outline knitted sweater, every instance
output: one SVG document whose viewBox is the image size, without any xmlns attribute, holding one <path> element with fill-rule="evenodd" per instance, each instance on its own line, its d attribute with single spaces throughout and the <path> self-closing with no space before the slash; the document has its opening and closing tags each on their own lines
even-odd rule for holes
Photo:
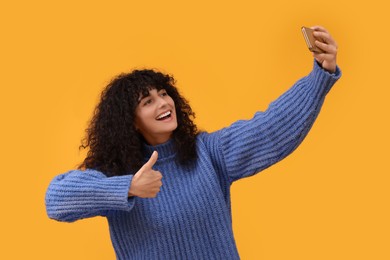
<svg viewBox="0 0 390 260">
<path fill-rule="evenodd" d="M 257 112 L 251 120 L 242 120 L 213 133 L 201 133 L 197 136 L 196 143 L 198 158 L 193 164 L 185 166 L 177 163 L 173 140 L 157 146 L 144 145 L 144 158 L 146 163 L 154 150 L 158 150 L 159 156 L 154 168 L 163 174 L 163 186 L 156 198 L 145 199 L 137 197 L 128 198 L 128 192 L 133 175 L 107 177 L 99 171 L 88 169 L 84 171 L 73 170 L 55 177 L 49 186 L 46 195 L 46 204 L 48 216 L 56 220 L 70 222 L 85 218 L 104 215 L 108 220 L 111 238 L 117 259 L 225 259 L 240 259 L 233 236 L 230 199 L 230 187 L 233 182 L 241 178 L 250 176 L 272 165 L 290 154 L 301 142 L 308 132 L 319 112 L 326 94 L 341 75 L 339 67 L 334 75 L 325 71 L 315 62 L 313 72 L 296 82 L 293 87 L 272 103 L 265 112 Z"/>
</svg>

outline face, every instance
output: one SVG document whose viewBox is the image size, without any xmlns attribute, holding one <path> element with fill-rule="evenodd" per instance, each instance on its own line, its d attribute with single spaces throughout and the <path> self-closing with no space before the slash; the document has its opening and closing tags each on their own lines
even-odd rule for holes
<svg viewBox="0 0 390 260">
<path fill-rule="evenodd" d="M 167 142 L 171 137 L 173 132 L 177 127 L 177 121 L 174 101 L 167 93 L 164 89 L 159 90 L 153 89 L 149 91 L 149 95 L 141 97 L 135 111 L 135 124 L 136 128 L 150 145 L 155 145 Z"/>
</svg>

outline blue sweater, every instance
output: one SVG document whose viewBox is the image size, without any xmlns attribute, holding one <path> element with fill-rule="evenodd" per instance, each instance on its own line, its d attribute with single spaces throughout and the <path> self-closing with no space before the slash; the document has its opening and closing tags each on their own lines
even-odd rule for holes
<svg viewBox="0 0 390 260">
<path fill-rule="evenodd" d="M 90 169 L 84 171 L 74 170 L 55 177 L 49 186 L 46 195 L 46 204 L 48 216 L 56 220 L 70 222 L 85 218 L 104 215 L 108 220 L 112 242 L 118 259 L 236 259 L 240 259 L 233 236 L 230 199 L 230 186 L 236 180 L 250 176 L 272 165 L 290 154 L 301 142 L 307 134 L 319 112 L 328 91 L 341 75 L 339 67 L 334 75 L 324 71 L 315 61 L 313 71 L 306 77 L 302 78 L 290 89 L 270 105 L 266 112 L 259 112 L 250 120 L 237 121 L 230 126 L 212 133 L 199 133 L 196 142 L 198 159 L 192 166 L 185 166 L 178 164 L 175 159 L 177 155 L 172 141 L 153 147 L 144 144 L 144 158 L 146 163 L 155 149 L 159 152 L 159 158 L 153 168 L 163 173 L 163 186 L 156 198 L 145 199 L 137 197 L 128 198 L 128 192 L 132 179 L 132 175 L 109 177 L 98 171 Z"/>
</svg>

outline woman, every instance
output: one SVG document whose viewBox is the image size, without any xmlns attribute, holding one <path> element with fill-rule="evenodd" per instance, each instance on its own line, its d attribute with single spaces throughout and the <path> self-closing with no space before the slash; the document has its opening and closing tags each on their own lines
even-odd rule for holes
<svg viewBox="0 0 390 260">
<path fill-rule="evenodd" d="M 230 199 L 230 186 L 235 181 L 252 175 L 272 165 L 290 154 L 301 142 L 308 132 L 319 112 L 326 94 L 342 74 L 336 64 L 337 45 L 328 32 L 323 27 L 314 27 L 315 37 L 324 41 L 315 43 L 324 53 L 313 53 L 315 59 L 313 71 L 307 76 L 299 80 L 293 87 L 271 104 L 267 111 L 258 113 L 250 120 L 236 122 L 228 127 L 212 133 L 198 132 L 192 121 L 194 114 L 185 99 L 181 97 L 174 86 L 174 78 L 149 70 L 136 71 L 118 76 L 105 88 L 87 132 L 87 136 L 82 147 L 90 149 L 80 168 L 55 177 L 47 190 L 46 199 L 47 212 L 50 218 L 70 222 L 94 216 L 105 216 L 108 220 L 112 242 L 118 259 L 239 259 L 232 231 Z"/>
</svg>

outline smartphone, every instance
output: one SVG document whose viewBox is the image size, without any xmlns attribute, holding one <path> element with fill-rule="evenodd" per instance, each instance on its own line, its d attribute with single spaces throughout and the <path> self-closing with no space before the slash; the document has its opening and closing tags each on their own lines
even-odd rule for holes
<svg viewBox="0 0 390 260">
<path fill-rule="evenodd" d="M 314 40 L 320 40 L 316 38 L 315 38 L 313 34 L 313 29 L 306 27 L 303 26 L 301 29 L 305 40 L 308 47 L 311 52 L 319 53 L 323 53 L 324 51 L 317 47 L 314 42 L 316 41 Z"/>
</svg>

